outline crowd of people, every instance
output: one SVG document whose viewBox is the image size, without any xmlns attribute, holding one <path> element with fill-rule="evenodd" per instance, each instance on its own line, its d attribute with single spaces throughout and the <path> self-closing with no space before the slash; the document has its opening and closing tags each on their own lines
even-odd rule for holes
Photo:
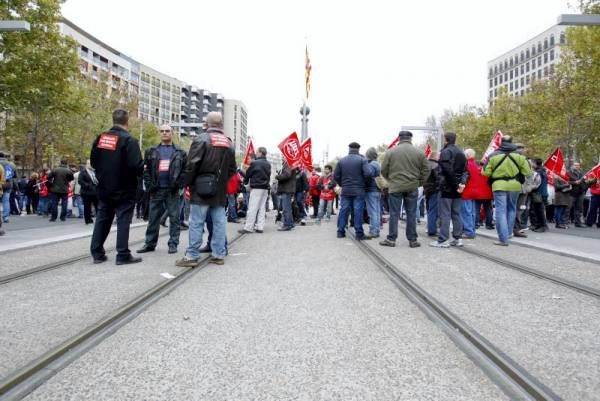
<svg viewBox="0 0 600 401">
<path fill-rule="evenodd" d="M 405 221 L 405 235 L 410 248 L 419 247 L 417 225 L 426 217 L 426 234 L 435 239 L 428 245 L 438 248 L 463 245 L 463 239 L 473 239 L 481 227 L 498 231 L 496 245 L 508 246 L 510 237 L 526 237 L 526 231 L 546 232 L 550 221 L 559 229 L 567 229 L 570 222 L 579 227 L 600 226 L 600 182 L 586 177 L 578 161 L 570 166 L 568 179 L 547 171 L 541 158 L 528 158 L 525 146 L 513 143 L 511 136 L 503 136 L 500 148 L 478 161 L 474 149 L 460 150 L 455 133 L 445 133 L 443 149 L 429 157 L 412 144 L 412 132 L 400 131 L 396 146 L 380 154 L 372 146 L 362 156 L 358 142 L 349 143 L 349 153 L 334 166 L 329 165 L 309 171 L 284 161 L 282 168 L 275 172 L 267 159 L 267 148 L 259 147 L 247 170 L 237 168 L 232 140 L 223 132 L 223 116 L 215 111 L 207 115 L 207 131 L 195 138 L 188 153 L 173 143 L 173 130 L 167 125 L 160 127 L 160 143 L 141 153 L 138 141 L 128 134 L 128 111 L 116 110 L 113 114 L 113 128 L 96 136 L 87 165 L 78 168 L 65 164 L 17 179 L 16 166 L 0 153 L 0 176 L 2 200 L 2 221 L 7 224 L 11 214 L 37 214 L 49 216 L 50 222 L 63 221 L 76 209 L 86 225 L 95 223 L 90 250 L 96 264 L 107 261 L 104 244 L 115 218 L 117 222 L 117 265 L 137 263 L 143 259 L 133 255 L 128 246 L 130 224 L 134 215 L 148 221 L 144 244 L 136 253 L 153 252 L 157 248 L 160 226 L 169 226 L 168 253 L 177 253 L 182 228 L 188 231 L 189 243 L 184 256 L 176 261 L 177 266 L 192 267 L 199 263 L 201 253 L 211 253 L 211 263 L 223 264 L 227 251 L 226 223 L 242 223 L 241 234 L 263 233 L 270 204 L 277 212 L 276 222 L 280 222 L 279 231 L 291 231 L 298 225 L 306 225 L 309 217 L 318 225 L 337 214 L 337 238 L 344 238 L 349 224 L 353 226 L 357 241 L 382 238 L 382 226 L 388 221 L 388 233 L 378 244 L 388 247 L 396 246 L 399 222 Z M 208 243 L 202 247 L 205 229 L 208 233 Z"/>
</svg>

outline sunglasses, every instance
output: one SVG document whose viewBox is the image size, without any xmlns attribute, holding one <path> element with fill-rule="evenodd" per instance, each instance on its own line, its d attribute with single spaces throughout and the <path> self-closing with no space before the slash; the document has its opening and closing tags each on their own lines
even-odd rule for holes
<svg viewBox="0 0 600 401">
<path fill-rule="evenodd" d="M 171 130 L 160 130 L 160 133 L 167 133 L 171 132 Z"/>
</svg>

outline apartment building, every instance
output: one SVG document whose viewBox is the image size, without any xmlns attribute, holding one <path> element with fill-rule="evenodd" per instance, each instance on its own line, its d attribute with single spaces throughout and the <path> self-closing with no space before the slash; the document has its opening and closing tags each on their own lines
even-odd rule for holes
<svg viewBox="0 0 600 401">
<path fill-rule="evenodd" d="M 231 138 L 235 144 L 235 149 L 237 154 L 245 154 L 248 144 L 247 121 L 247 112 L 244 103 L 238 100 L 230 99 L 225 99 L 224 104 L 224 130 Z"/>
</svg>

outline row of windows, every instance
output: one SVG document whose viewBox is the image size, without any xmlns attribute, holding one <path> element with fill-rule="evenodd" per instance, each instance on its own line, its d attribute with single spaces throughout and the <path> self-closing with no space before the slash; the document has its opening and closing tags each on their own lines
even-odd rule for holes
<svg viewBox="0 0 600 401">
<path fill-rule="evenodd" d="M 524 88 L 526 85 L 530 85 L 532 83 L 537 79 L 542 79 L 542 77 L 548 77 L 554 73 L 554 66 L 552 65 L 549 67 L 545 67 L 543 70 L 541 69 L 529 75 L 520 78 L 503 85 L 501 85 L 494 89 L 489 91 L 491 97 L 496 97 L 499 89 L 504 88 L 510 92 L 516 91 L 520 88 Z"/>
<path fill-rule="evenodd" d="M 504 72 L 504 74 L 500 74 L 492 79 L 490 76 L 489 83 L 489 87 L 491 88 L 495 86 L 514 78 L 527 73 L 549 63 L 553 65 L 552 61 L 556 58 L 553 50 L 549 52 L 544 54 L 543 59 L 541 55 L 536 59 L 534 59 L 527 63 L 513 69 L 508 72 Z"/>
<path fill-rule="evenodd" d="M 554 34 L 551 34 L 549 38 L 545 38 L 543 44 L 541 41 L 531 47 L 521 51 L 520 55 L 516 54 L 512 57 L 505 59 L 503 63 L 501 62 L 493 67 L 490 67 L 489 72 L 490 77 L 497 74 L 502 73 L 507 70 L 541 54 L 550 48 L 552 48 L 555 44 Z M 560 38 L 560 43 L 564 44 L 566 40 L 565 33 L 561 31 Z M 553 48 L 550 53 L 554 54 Z"/>
</svg>

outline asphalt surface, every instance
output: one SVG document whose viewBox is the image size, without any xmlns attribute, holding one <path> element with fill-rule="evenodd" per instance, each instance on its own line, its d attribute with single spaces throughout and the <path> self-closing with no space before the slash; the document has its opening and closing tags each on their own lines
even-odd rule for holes
<svg viewBox="0 0 600 401">
<path fill-rule="evenodd" d="M 160 275 L 164 273 L 174 274 L 182 270 L 174 265 L 176 259 L 183 256 L 188 240 L 187 231 L 182 231 L 178 255 L 167 255 L 167 237 L 160 238 L 156 252 L 142 255 L 144 259 L 142 263 L 125 266 L 115 266 L 114 261 L 114 252 L 108 253 L 109 261 L 95 266 L 90 259 L 8 283 L 0 286 L 0 297 L 2 304 L 0 311 L 0 319 L 2 326 L 0 333 L 0 377 L 4 376 L 72 336 L 118 308 L 146 290 L 167 279 Z M 43 254 L 31 254 L 30 264 L 36 265 L 47 263 L 47 257 Z M 229 237 L 233 237 L 238 225 L 228 225 Z M 59 255 L 63 247 L 57 244 L 54 256 Z M 139 237 L 143 236 L 143 230 L 135 231 Z"/>
<path fill-rule="evenodd" d="M 457 348 L 441 330 L 425 317 L 349 239 L 334 239 L 334 224 L 320 226 L 299 227 L 292 232 L 278 233 L 270 224 L 264 234 L 249 234 L 233 248 L 224 266 L 209 266 L 88 353 L 59 373 L 29 396 L 26 400 L 106 400 L 129 399 L 162 400 L 507 400 L 506 396 Z"/>
</svg>

